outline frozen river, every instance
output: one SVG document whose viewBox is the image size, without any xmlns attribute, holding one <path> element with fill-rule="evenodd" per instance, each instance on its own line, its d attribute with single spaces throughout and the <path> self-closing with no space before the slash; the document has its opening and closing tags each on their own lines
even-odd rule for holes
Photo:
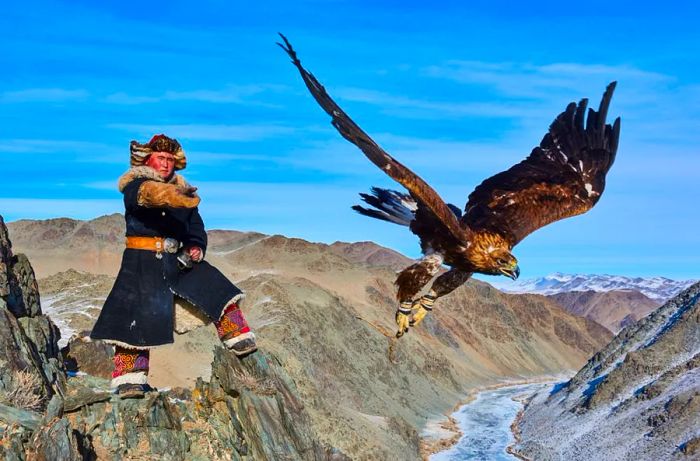
<svg viewBox="0 0 700 461">
<path fill-rule="evenodd" d="M 522 397 L 530 395 L 538 390 L 552 385 L 538 383 L 505 387 L 493 390 L 484 391 L 478 394 L 475 400 L 463 406 L 452 415 L 457 421 L 460 429 L 464 435 L 451 449 L 432 455 L 429 461 L 456 461 L 473 460 L 496 461 L 509 461 L 519 459 L 505 452 L 507 446 L 515 442 L 510 426 L 522 406 L 520 402 L 512 400 L 516 397 Z"/>
</svg>

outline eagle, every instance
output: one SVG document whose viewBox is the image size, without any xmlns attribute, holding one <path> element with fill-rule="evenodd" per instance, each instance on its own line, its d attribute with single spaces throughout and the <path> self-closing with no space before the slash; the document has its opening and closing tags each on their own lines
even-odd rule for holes
<svg viewBox="0 0 700 461">
<path fill-rule="evenodd" d="M 370 194 L 360 193 L 361 199 L 372 208 L 357 205 L 352 208 L 361 214 L 408 227 L 419 238 L 423 257 L 399 273 L 396 280 L 398 308 L 395 317 L 398 329 L 396 336 L 400 337 L 423 320 L 432 309 L 437 299 L 448 294 L 464 283 L 475 273 L 506 276 L 514 280 L 520 275 L 518 260 L 512 253 L 513 248 L 530 233 L 555 221 L 585 213 L 598 202 L 605 188 L 606 175 L 614 162 L 619 141 L 620 117 L 611 125 L 606 123 L 607 112 L 616 84 L 610 82 L 603 95 L 598 110 L 587 109 L 587 99 L 571 103 L 554 120 L 540 143 L 525 160 L 483 181 L 469 196 L 463 212 L 456 206 L 446 203 L 429 184 L 386 152 L 342 110 L 313 75 L 304 68 L 287 38 L 280 34 L 285 44 L 278 43 L 288 54 L 315 100 L 332 119 L 331 123 L 344 138 L 359 148 L 371 162 L 406 189 L 407 193 L 373 187 Z M 450 268 L 435 279 L 425 294 L 418 296 L 444 265 Z"/>
</svg>

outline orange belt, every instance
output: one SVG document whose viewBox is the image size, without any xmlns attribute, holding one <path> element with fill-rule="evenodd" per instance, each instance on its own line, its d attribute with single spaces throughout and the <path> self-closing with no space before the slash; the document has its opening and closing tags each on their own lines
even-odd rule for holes
<svg viewBox="0 0 700 461">
<path fill-rule="evenodd" d="M 165 245 L 165 238 L 159 237 L 131 236 L 126 236 L 126 248 L 133 249 L 146 250 L 158 252 L 168 251 Z"/>
</svg>

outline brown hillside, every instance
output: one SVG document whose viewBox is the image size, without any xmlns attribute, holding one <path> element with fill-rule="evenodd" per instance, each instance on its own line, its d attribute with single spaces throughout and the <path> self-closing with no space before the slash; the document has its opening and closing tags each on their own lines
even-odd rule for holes
<svg viewBox="0 0 700 461">
<path fill-rule="evenodd" d="M 474 386 L 494 383 L 507 378 L 559 373 L 578 368 L 612 336 L 593 321 L 571 315 L 547 298 L 534 295 L 506 295 L 482 282 L 472 281 L 439 302 L 433 315 L 399 341 L 394 338 L 394 272 L 392 258 L 380 257 L 375 267 L 373 255 L 392 253 L 373 244 L 316 244 L 299 239 L 231 231 L 211 231 L 207 258 L 247 292 L 244 309 L 259 339 L 261 348 L 276 358 L 292 378 L 312 418 L 312 425 L 323 438 L 322 443 L 337 447 L 355 459 L 416 459 L 418 455 L 418 435 L 428 421 L 448 411 Z M 90 298 L 107 296 L 105 284 L 93 274 L 85 274 L 85 280 L 55 272 L 71 268 L 86 271 L 81 252 L 93 253 L 100 248 L 105 256 L 92 266 L 104 274 L 116 274 L 121 247 L 108 236 L 119 235 L 121 223 L 114 216 L 87 222 L 70 222 L 63 220 L 17 222 L 10 225 L 17 251 L 29 253 L 40 277 L 56 274 L 41 282 L 46 291 L 41 296 L 52 296 L 52 307 L 61 306 L 60 297 L 67 293 L 74 297 L 81 290 L 69 288 L 89 281 L 96 287 Z M 208 374 L 207 345 L 216 342 L 210 328 L 200 330 L 153 354 L 153 381 L 156 386 L 189 385 L 197 375 Z M 29 236 L 28 229 L 41 233 L 42 237 Z M 83 310 L 79 315 L 94 314 L 95 310 Z M 64 310 L 65 322 L 73 315 Z M 50 283 L 57 276 L 62 283 Z M 50 254 L 41 250 L 51 248 Z"/>
<path fill-rule="evenodd" d="M 630 290 L 620 291 L 599 292 L 591 291 L 575 291 L 550 295 L 549 297 L 562 306 L 568 311 L 576 315 L 588 318 L 604 326 L 614 333 L 644 317 L 660 306 L 660 303 L 636 291 Z"/>
</svg>

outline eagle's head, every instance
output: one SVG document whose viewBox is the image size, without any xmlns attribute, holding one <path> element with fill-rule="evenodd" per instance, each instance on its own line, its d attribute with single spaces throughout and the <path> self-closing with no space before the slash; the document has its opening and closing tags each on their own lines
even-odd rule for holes
<svg viewBox="0 0 700 461">
<path fill-rule="evenodd" d="M 515 280 L 519 277 L 520 271 L 517 259 L 512 255 L 508 249 L 497 248 L 491 252 L 491 256 L 498 274 L 502 274 L 514 280 Z"/>
<path fill-rule="evenodd" d="M 488 233 L 484 232 L 476 235 L 469 247 L 468 260 L 477 268 L 476 272 L 492 275 L 504 275 L 514 280 L 518 278 L 520 272 L 517 259 L 512 255 L 510 246 L 506 240 L 498 234 Z"/>
</svg>

